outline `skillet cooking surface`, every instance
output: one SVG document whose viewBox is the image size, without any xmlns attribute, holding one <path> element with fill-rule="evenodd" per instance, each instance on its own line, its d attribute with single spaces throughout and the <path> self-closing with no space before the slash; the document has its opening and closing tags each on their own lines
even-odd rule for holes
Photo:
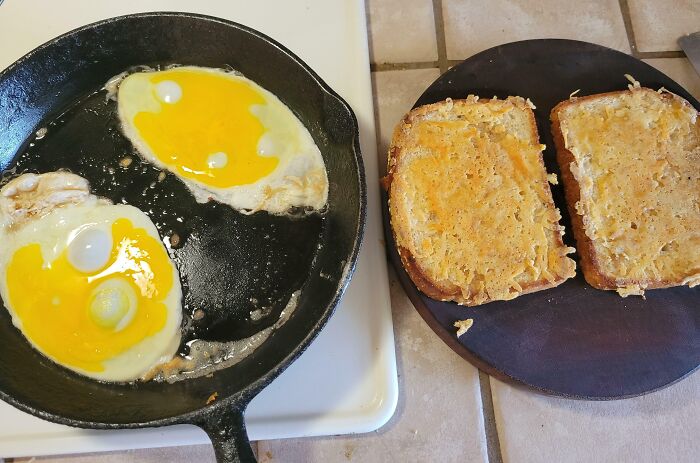
<svg viewBox="0 0 700 463">
<path fill-rule="evenodd" d="M 263 212 L 250 215 L 244 215 L 223 204 L 212 201 L 204 204 L 197 203 L 184 184 L 173 174 L 159 169 L 141 159 L 129 141 L 120 131 L 116 101 L 105 101 L 106 92 L 102 90 L 85 97 L 63 114 L 46 125 L 46 134 L 40 138 L 34 137 L 23 154 L 10 164 L 10 175 L 26 172 L 43 172 L 65 169 L 89 179 L 94 194 L 137 207 L 149 215 L 162 237 L 174 238 L 180 242 L 172 250 L 171 255 L 180 273 L 184 300 L 184 329 L 183 344 L 194 338 L 222 341 L 228 341 L 251 335 L 275 322 L 292 293 L 303 285 L 321 241 L 325 219 L 323 214 L 313 213 L 293 217 L 272 215 Z M 249 312 L 262 307 L 273 307 L 272 313 L 257 323 L 251 320 Z M 204 310 L 204 317 L 195 321 L 191 315 L 198 309 Z M 121 167 L 120 162 L 125 159 L 133 160 L 128 167 Z M 157 180 L 160 172 L 168 173 L 163 181 Z"/>
<path fill-rule="evenodd" d="M 391 259 L 404 287 L 418 311 L 437 334 L 460 355 L 499 379 L 527 385 L 542 392 L 576 398 L 595 399 L 615 399 L 643 394 L 669 385 L 694 371 L 700 363 L 700 288 L 681 287 L 647 291 L 645 300 L 639 297 L 622 298 L 615 292 L 596 290 L 587 284 L 578 264 L 576 277 L 555 288 L 521 296 L 511 301 L 501 301 L 470 308 L 433 300 L 419 292 L 405 273 L 388 231 Z M 535 111 L 540 139 L 547 147 L 544 158 L 548 172 L 559 172 L 550 130 L 549 114 L 552 107 L 580 88 L 580 96 L 628 88 L 625 73 L 635 77 L 644 86 L 656 89 L 662 86 L 686 99 L 698 109 L 700 104 L 675 82 L 652 67 L 626 54 L 589 43 L 568 40 L 544 39 L 509 43 L 482 52 L 453 67 L 434 82 L 417 101 L 416 106 L 473 94 L 486 98 L 516 95 L 531 99 L 537 107 Z M 555 203 L 562 213 L 566 244 L 573 247 L 574 241 L 562 184 L 551 186 Z M 460 338 L 456 338 L 454 322 L 467 318 L 475 320 L 472 328 Z M 385 209 L 385 224 L 388 230 L 388 215 Z"/>
<path fill-rule="evenodd" d="M 296 358 L 323 327 L 350 279 L 361 241 L 366 198 L 357 127 L 353 112 L 311 69 L 279 44 L 251 29 L 226 21 L 198 15 L 173 13 L 150 13 L 117 18 L 81 28 L 40 47 L 0 74 L 0 164 L 6 177 L 24 172 L 45 172 L 63 168 L 89 179 L 93 193 L 138 207 L 151 217 L 162 237 L 177 235 L 180 242 L 171 252 L 183 282 L 184 307 L 183 342 L 196 338 L 224 341 L 246 337 L 274 323 L 294 290 L 302 290 L 294 315 L 251 355 L 236 365 L 207 377 L 167 384 L 151 382 L 128 385 L 98 383 L 58 366 L 33 350 L 13 325 L 5 308 L 0 311 L 0 398 L 26 411 L 57 422 L 86 427 L 134 427 L 189 422 L 202 425 L 210 417 L 222 427 L 216 431 L 219 440 L 237 434 L 236 428 L 221 423 L 227 407 L 237 410 L 239 422 L 247 402 Z M 277 95 L 306 126 L 323 154 L 329 179 L 329 199 L 327 212 L 278 217 L 262 212 L 247 216 L 217 202 L 198 204 L 181 181 L 169 172 L 161 183 L 157 180 L 160 170 L 142 161 L 119 129 L 115 101 L 105 102 L 104 82 L 117 74 L 140 64 L 155 67 L 175 64 L 235 69 Z M 257 323 L 251 320 L 250 310 L 270 306 L 273 313 Z M 197 321 L 191 318 L 196 308 L 204 310 L 204 317 Z M 211 393 L 218 392 L 217 402 L 205 407 Z M 134 160 L 127 168 L 119 163 L 126 155 Z M 43 137 L 33 135 L 41 128 L 48 129 Z"/>
</svg>

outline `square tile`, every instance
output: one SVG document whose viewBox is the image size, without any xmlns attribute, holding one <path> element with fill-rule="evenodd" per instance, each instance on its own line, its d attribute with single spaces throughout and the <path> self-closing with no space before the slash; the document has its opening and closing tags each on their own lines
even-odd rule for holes
<svg viewBox="0 0 700 463">
<path fill-rule="evenodd" d="M 700 3 L 696 0 L 676 0 L 672 1 L 652 0 L 628 0 L 631 20 L 638 50 L 643 51 L 667 51 L 680 50 L 677 40 L 680 36 L 700 30 Z"/>
<path fill-rule="evenodd" d="M 367 0 L 369 27 L 369 38 L 372 63 L 395 63 L 433 61 L 437 60 L 437 51 L 434 16 L 432 0 Z"/>
<path fill-rule="evenodd" d="M 577 0 L 493 0 L 486 2 L 475 0 L 442 0 L 448 59 L 464 59 L 484 50 L 504 43 L 528 39 L 545 38 L 561 38 L 581 40 L 595 43 L 629 53 L 629 45 L 618 0 L 599 0 L 584 2 Z"/>
<path fill-rule="evenodd" d="M 495 415 L 504 463 L 557 462 L 629 462 L 642 463 L 663 462 L 686 463 L 697 462 L 700 454 L 700 419 L 700 371 L 672 386 L 641 397 L 605 402 L 571 400 L 545 396 L 491 379 Z"/>
<path fill-rule="evenodd" d="M 386 166 L 387 152 L 394 128 L 423 92 L 440 74 L 439 70 L 435 68 L 426 69 L 372 72 L 373 90 L 375 101 L 375 117 L 377 129 L 379 168 L 382 177 L 386 172 Z"/>
<path fill-rule="evenodd" d="M 196 462 L 201 463 L 215 463 L 215 457 L 212 445 L 195 445 L 193 446 L 170 447 L 146 449 L 128 450 L 119 452 L 89 453 L 77 455 L 68 455 L 28 458 L 14 458 L 12 463 L 137 463 L 159 463 L 163 462 L 180 463 Z"/>
<path fill-rule="evenodd" d="M 261 463 L 282 462 L 318 462 L 331 463 L 353 461 L 368 463 L 407 462 L 486 462 L 486 450 L 478 371 L 450 349 L 434 334 L 412 306 L 392 270 L 390 276 L 391 295 L 397 348 L 400 388 L 399 405 L 393 418 L 379 431 L 362 435 L 271 441 L 260 441 L 258 449 Z"/>
<path fill-rule="evenodd" d="M 645 62 L 655 67 L 670 77 L 687 90 L 692 95 L 700 101 L 700 77 L 690 62 L 687 58 L 661 58 L 659 59 L 646 59 Z"/>
</svg>

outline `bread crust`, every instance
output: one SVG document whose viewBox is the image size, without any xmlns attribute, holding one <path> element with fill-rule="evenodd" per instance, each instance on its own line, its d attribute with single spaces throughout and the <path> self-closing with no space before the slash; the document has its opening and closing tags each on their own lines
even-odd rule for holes
<svg viewBox="0 0 700 463">
<path fill-rule="evenodd" d="M 597 260 L 592 242 L 585 232 L 582 216 L 577 213 L 575 206 L 580 199 L 580 187 L 569 167 L 570 163 L 574 161 L 573 153 L 566 148 L 559 120 L 559 111 L 567 106 L 571 100 L 560 103 L 551 111 L 550 116 L 552 124 L 552 133 L 556 151 L 556 158 L 560 168 L 560 174 L 564 189 L 567 206 L 570 217 L 577 250 L 580 259 L 579 264 L 588 283 L 594 287 L 601 289 L 616 289 L 611 280 L 598 271 Z"/>
<path fill-rule="evenodd" d="M 556 150 L 556 157 L 561 173 L 569 215 L 584 277 L 591 286 L 603 290 L 616 290 L 627 287 L 637 286 L 642 289 L 654 289 L 671 287 L 683 284 L 683 279 L 672 280 L 668 279 L 653 280 L 649 279 L 622 279 L 603 273 L 592 241 L 585 232 L 585 222 L 588 218 L 577 213 L 576 205 L 580 199 L 580 185 L 570 169 L 570 164 L 575 161 L 574 155 L 566 146 L 560 120 L 559 114 L 572 105 L 603 98 L 608 98 L 630 93 L 630 91 L 650 91 L 656 93 L 654 90 L 642 87 L 634 90 L 622 90 L 578 97 L 572 97 L 557 104 L 550 113 L 551 129 Z M 674 94 L 668 92 L 660 94 L 663 99 L 676 99 L 689 107 L 694 109 L 690 103 Z"/>
<path fill-rule="evenodd" d="M 404 127 L 428 114 L 437 110 L 450 99 L 444 101 L 419 107 L 406 114 L 394 130 L 391 145 L 388 151 L 388 164 L 387 175 L 380 181 L 388 194 L 390 222 L 393 236 L 399 256 L 405 270 L 418 289 L 426 295 L 431 298 L 443 301 L 454 301 L 461 305 L 470 306 L 475 306 L 494 301 L 490 299 L 480 302 L 470 298 L 465 299 L 460 288 L 455 285 L 442 285 L 428 277 L 413 254 L 407 248 L 397 245 L 400 241 L 398 237 L 405 225 L 399 222 L 392 212 L 391 201 L 395 193 L 392 188 L 394 176 L 400 159 L 404 153 L 403 149 L 405 138 L 403 134 Z M 514 297 L 554 287 L 560 284 L 571 276 L 554 275 L 554 281 L 543 279 L 522 284 L 521 291 L 511 293 Z M 530 102 L 517 97 L 512 100 L 519 108 L 527 110 L 530 131 L 534 140 L 540 140 L 535 119 Z M 541 178 L 533 178 L 533 182 L 543 182 L 549 194 L 546 199 L 546 208 L 555 208 L 546 175 Z M 453 105 L 468 104 L 486 104 L 490 100 L 477 100 L 469 99 L 451 100 Z M 561 235 L 557 230 L 552 230 L 555 247 L 565 247 Z M 547 173 L 543 158 L 540 152 L 538 163 L 542 172 Z"/>
</svg>

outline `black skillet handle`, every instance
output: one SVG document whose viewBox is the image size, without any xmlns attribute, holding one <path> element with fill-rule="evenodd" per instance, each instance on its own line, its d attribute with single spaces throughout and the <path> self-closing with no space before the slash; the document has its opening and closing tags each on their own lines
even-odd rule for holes
<svg viewBox="0 0 700 463">
<path fill-rule="evenodd" d="M 218 463 L 253 463 L 257 462 L 248 438 L 244 420 L 244 414 L 247 404 L 241 405 L 230 405 L 222 403 L 218 406 L 206 411 L 199 419 L 193 421 L 193 423 L 203 429 L 212 441 Z"/>
</svg>

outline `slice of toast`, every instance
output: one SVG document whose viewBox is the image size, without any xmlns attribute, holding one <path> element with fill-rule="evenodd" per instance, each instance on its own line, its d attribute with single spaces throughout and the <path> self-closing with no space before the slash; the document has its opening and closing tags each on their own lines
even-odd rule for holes
<svg viewBox="0 0 700 463">
<path fill-rule="evenodd" d="M 623 297 L 632 294 L 643 295 L 645 288 L 659 288 L 687 284 L 691 287 L 700 284 L 700 123 L 697 111 L 684 99 L 663 90 L 657 91 L 640 87 L 637 81 L 628 90 L 570 99 L 558 104 L 551 112 L 552 129 L 576 241 L 585 278 L 593 286 L 600 289 L 617 290 Z"/>
<path fill-rule="evenodd" d="M 523 294 L 552 287 L 575 275 L 575 262 L 565 255 L 574 251 L 562 243 L 563 227 L 559 225 L 560 213 L 554 206 L 541 153 L 544 148 L 539 142 L 536 124 L 530 102 L 519 97 L 485 100 L 470 96 L 464 100 L 450 100 L 417 108 L 408 113 L 395 129 L 388 155 L 388 174 L 383 183 L 388 191 L 391 223 L 396 245 L 405 269 L 418 288 L 431 298 L 472 306 L 498 300 L 509 300 Z"/>
</svg>

